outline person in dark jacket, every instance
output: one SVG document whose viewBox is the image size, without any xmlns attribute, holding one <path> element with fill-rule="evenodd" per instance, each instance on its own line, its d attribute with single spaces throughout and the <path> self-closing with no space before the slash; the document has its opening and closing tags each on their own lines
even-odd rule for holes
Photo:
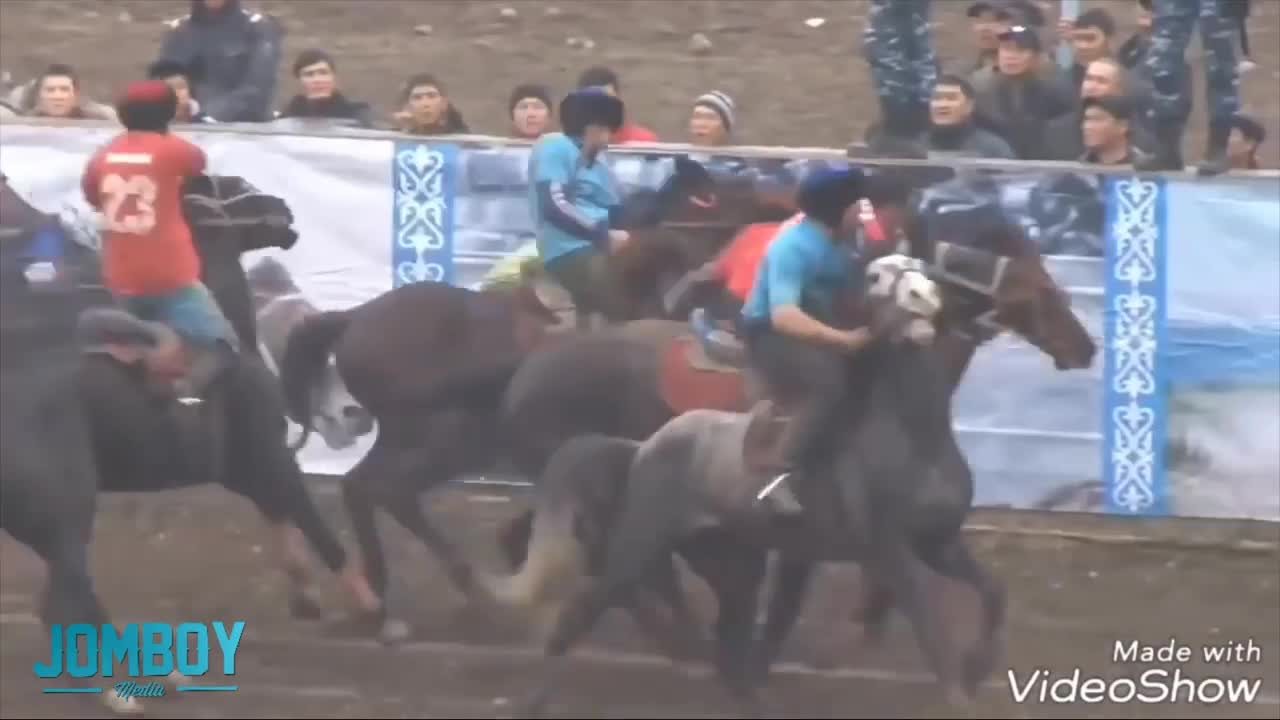
<svg viewBox="0 0 1280 720">
<path fill-rule="evenodd" d="M 1233 120 L 1233 129 L 1227 151 L 1231 161 L 1231 168 L 1237 170 L 1256 170 L 1260 168 L 1257 158 L 1257 150 L 1264 141 L 1266 136 L 1265 129 L 1257 120 L 1250 116 L 1243 114 L 1237 114 Z"/>
<path fill-rule="evenodd" d="M 400 97 L 401 109 L 393 115 L 396 130 L 416 135 L 465 134 L 471 132 L 461 113 L 452 103 L 442 83 L 435 76 L 428 73 L 419 73 L 409 78 L 403 87 Z"/>
<path fill-rule="evenodd" d="M 1088 66 L 1080 88 L 1081 106 L 1052 120 L 1046 129 L 1045 137 L 1046 159 L 1067 161 L 1078 159 L 1085 151 L 1082 135 L 1083 101 L 1104 97 L 1126 96 L 1135 107 L 1135 115 L 1129 121 L 1130 140 L 1136 146 L 1148 154 L 1156 144 L 1143 124 L 1141 111 L 1147 101 L 1147 95 L 1127 70 L 1114 58 L 1104 57 L 1091 62 Z"/>
<path fill-rule="evenodd" d="M 1082 133 L 1085 150 L 1079 162 L 1108 166 L 1131 165 L 1142 161 L 1145 155 L 1130 142 L 1129 133 L 1130 123 L 1135 113 L 1132 102 L 1123 95 L 1090 98 L 1083 100 Z"/>
<path fill-rule="evenodd" d="M 302 92 L 294 96 L 277 115 L 282 118 L 323 118 L 349 121 L 357 127 L 373 128 L 372 108 L 366 103 L 350 100 L 338 90 L 336 64 L 331 56 L 322 50 L 308 49 L 298 54 L 293 66 L 293 73 L 300 83 Z"/>
<path fill-rule="evenodd" d="M 199 79 L 192 94 L 199 99 L 204 113 L 216 122 L 265 122 L 271 119 L 277 72 L 281 58 L 283 29 L 273 17 L 241 9 L 240 0 L 192 0 L 190 15 L 170 22 L 158 60 L 178 62 Z"/>
<path fill-rule="evenodd" d="M 1019 159 L 1045 159 L 1044 135 L 1048 120 L 1070 111 L 1074 104 L 1073 99 L 1059 83 L 1045 80 L 1040 74 L 1039 63 L 1044 62 L 1039 36 L 1033 28 L 1016 25 L 1000 36 L 997 71 L 986 90 L 977 90 L 977 105 L 986 125 L 996 131 L 1013 149 Z"/>
<path fill-rule="evenodd" d="M 975 126 L 973 117 L 975 104 L 974 90 L 967 81 L 957 75 L 942 75 L 935 84 L 930 103 L 930 115 L 931 125 L 928 135 L 928 158 L 960 157 L 1016 159 L 1014 152 L 1007 142 L 997 135 Z"/>
<path fill-rule="evenodd" d="M 178 100 L 174 122 L 181 124 L 215 122 L 203 112 L 198 101 L 191 93 L 195 83 L 191 73 L 183 64 L 173 61 L 161 60 L 153 63 L 147 68 L 147 78 L 153 80 L 160 80 L 172 87 Z"/>
<path fill-rule="evenodd" d="M 1093 8 L 1081 14 L 1072 22 L 1069 36 L 1074 62 L 1070 70 L 1070 81 L 1073 87 L 1079 88 L 1084 80 L 1086 69 L 1093 61 L 1112 56 L 1112 43 L 1116 28 L 1114 19 L 1104 8 Z"/>
</svg>

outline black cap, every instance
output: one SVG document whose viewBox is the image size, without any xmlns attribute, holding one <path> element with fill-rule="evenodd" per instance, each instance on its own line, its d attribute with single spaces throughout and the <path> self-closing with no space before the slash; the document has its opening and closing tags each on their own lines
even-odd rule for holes
<svg viewBox="0 0 1280 720">
<path fill-rule="evenodd" d="M 1133 103 L 1126 95 L 1111 95 L 1107 96 L 1085 98 L 1082 102 L 1081 106 L 1084 111 L 1092 107 L 1098 107 L 1120 121 L 1129 121 L 1133 114 Z"/>
<path fill-rule="evenodd" d="M 967 16 L 973 18 L 987 12 L 998 12 L 996 5 L 992 2 L 988 2 L 980 0 L 971 4 L 967 11 Z"/>
<path fill-rule="evenodd" d="M 1044 27 L 1046 19 L 1042 10 L 1035 3 L 1028 0 L 1003 0 L 996 9 L 997 18 L 1016 24 L 1024 24 L 1036 28 Z"/>
<path fill-rule="evenodd" d="M 1014 25 L 998 36 L 999 41 L 1004 42 L 1012 42 L 1022 48 L 1036 52 L 1040 51 L 1042 47 L 1038 33 L 1032 28 L 1022 25 Z"/>
</svg>

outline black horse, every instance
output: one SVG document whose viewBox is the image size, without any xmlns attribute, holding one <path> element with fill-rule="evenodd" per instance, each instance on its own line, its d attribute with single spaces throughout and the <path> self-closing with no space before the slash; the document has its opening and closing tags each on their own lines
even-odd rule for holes
<svg viewBox="0 0 1280 720">
<path fill-rule="evenodd" d="M 146 388 L 146 371 L 107 352 L 86 353 L 76 341 L 86 315 L 111 316 L 111 298 L 101 285 L 97 252 L 70 241 L 64 232 L 56 260 L 35 259 L 29 251 L 32 233 L 20 232 L 3 243 L 0 312 L 0 526 L 38 554 L 48 565 L 48 578 L 41 618 L 46 625 L 109 622 L 93 588 L 87 556 L 99 491 L 153 491 L 217 482 L 250 500 L 280 535 L 284 567 L 292 582 L 291 604 L 296 615 L 318 614 L 302 535 L 332 572 L 348 569 L 344 550 L 307 495 L 300 468 L 285 441 L 284 408 L 277 381 L 256 355 L 248 351 L 210 390 L 200 416 L 184 418 Z M 257 347 L 252 308 L 240 254 L 271 246 L 287 249 L 297 240 L 285 202 L 258 192 L 237 177 L 205 177 L 188 184 L 183 203 L 203 261 L 203 277 L 247 349 Z M 138 702 L 105 694 L 115 710 L 134 711 Z M 127 333 L 106 338 L 124 348 L 147 337 Z M 359 600 L 362 576 L 355 569 L 343 574 Z M 129 329 L 128 318 L 116 314 L 117 327 Z"/>
<path fill-rule="evenodd" d="M 757 604 L 755 588 L 765 577 L 765 550 L 778 549 L 794 561 L 856 561 L 866 565 L 875 579 L 891 589 L 896 603 L 908 612 L 923 652 L 948 691 L 958 690 L 940 617 L 926 597 L 925 568 L 971 584 L 984 601 L 983 634 L 979 647 L 963 658 L 962 683 L 971 692 L 991 670 L 996 634 L 1004 615 L 1003 591 L 972 558 L 960 534 L 973 498 L 973 478 L 951 431 L 950 363 L 941 349 L 904 341 L 882 342 L 849 362 L 850 391 L 820 459 L 793 486 L 808 511 L 803 519 L 771 517 L 753 503 L 757 477 L 766 477 L 767 464 L 756 457 L 776 439 L 776 425 L 763 405 L 750 415 L 700 408 L 671 419 L 645 442 L 582 440 L 596 445 L 601 472 L 618 468 L 616 445 L 630 443 L 632 449 L 620 512 L 614 517 L 599 581 L 569 601 L 547 641 L 546 673 L 527 712 L 538 714 L 548 699 L 563 656 L 610 607 L 633 602 L 633 594 L 646 591 L 654 570 L 679 551 L 710 580 L 721 600 L 717 668 L 731 691 L 755 711 L 754 687 L 763 679 L 749 661 Z M 877 315 L 902 311 L 889 301 L 880 301 Z"/>
</svg>

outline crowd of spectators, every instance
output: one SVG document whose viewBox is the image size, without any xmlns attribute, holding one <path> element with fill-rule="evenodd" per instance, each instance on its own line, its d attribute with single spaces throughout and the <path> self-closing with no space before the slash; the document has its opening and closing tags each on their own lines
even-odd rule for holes
<svg viewBox="0 0 1280 720">
<path fill-rule="evenodd" d="M 1110 6 L 1135 13 L 1137 33 L 1121 42 L 1109 9 L 1093 8 L 1046 31 L 1043 7 L 1032 0 L 980 0 L 967 7 L 972 26 L 973 57 L 955 62 L 938 61 L 929 42 L 928 0 L 873 0 L 864 49 L 881 98 L 882 120 L 871 127 L 864 141 L 881 155 L 891 155 L 906 142 L 925 156 L 1077 161 L 1107 165 L 1137 165 L 1155 154 L 1181 168 L 1180 140 L 1191 110 L 1189 67 L 1167 77 L 1152 77 L 1152 0 L 1135 0 Z M 296 91 L 284 102 L 277 100 L 276 74 L 282 61 L 282 29 L 274 18 L 241 7 L 239 0 L 193 0 L 191 14 L 171 22 L 157 59 L 145 69 L 146 77 L 168 81 L 180 98 L 179 120 L 187 123 L 256 122 L 293 119 L 425 135 L 470 133 L 461 109 L 453 104 L 443 78 L 424 72 L 408 77 L 389 112 L 382 112 L 343 86 L 338 58 L 321 49 L 299 51 L 291 66 Z M 115 119 L 112 107 L 82 96 L 76 69 L 57 63 L 9 94 L 0 112 L 57 117 Z M 687 137 L 659 139 L 654 132 L 629 121 L 614 138 L 616 143 L 673 141 L 711 147 L 733 144 L 735 101 L 723 91 L 711 90 L 690 100 Z M 546 85 L 531 81 L 511 89 L 505 126 L 510 137 L 533 139 L 556 128 L 556 100 Z M 1259 121 L 1232 109 L 1225 120 L 1211 122 L 1211 132 L 1230 132 L 1226 161 L 1232 169 L 1253 169 L 1265 134 Z M 1248 45 L 1243 22 L 1248 0 L 1191 0 L 1200 3 L 1202 34 L 1206 12 L 1226 13 L 1247 63 Z M 616 71 L 598 65 L 580 73 L 577 87 L 597 86 L 620 95 L 624 89 Z M 1071 48 L 1071 62 L 1059 65 L 1048 52 L 1060 44 Z"/>
</svg>

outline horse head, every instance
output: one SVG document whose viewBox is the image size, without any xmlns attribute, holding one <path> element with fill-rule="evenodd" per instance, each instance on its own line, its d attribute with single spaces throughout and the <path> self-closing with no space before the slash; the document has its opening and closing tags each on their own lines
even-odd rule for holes
<svg viewBox="0 0 1280 720">
<path fill-rule="evenodd" d="M 1091 366 L 1097 348 L 1087 329 L 1071 310 L 1069 297 L 1048 272 L 1038 248 L 1021 230 L 1001 216 L 987 218 L 970 237 L 957 238 L 957 242 L 939 241 L 926 237 L 920 217 L 909 219 L 904 229 L 912 247 L 912 256 L 929 262 L 932 276 L 942 281 L 945 309 L 941 321 L 947 327 L 980 343 L 1007 329 L 1020 336 L 1052 358 L 1058 369 L 1083 369 Z"/>
</svg>

